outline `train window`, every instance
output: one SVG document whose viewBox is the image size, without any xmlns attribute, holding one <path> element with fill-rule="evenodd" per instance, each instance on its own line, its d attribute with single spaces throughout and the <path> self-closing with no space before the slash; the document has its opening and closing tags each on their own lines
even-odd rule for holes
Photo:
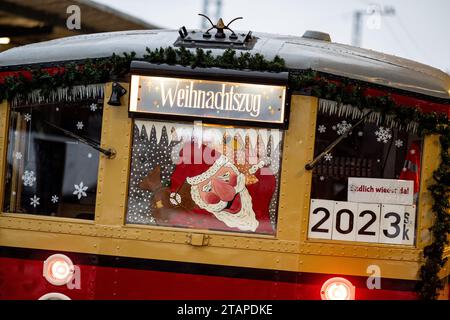
<svg viewBox="0 0 450 320">
<path fill-rule="evenodd" d="M 229 127 L 197 123 L 178 123 L 135 120 L 127 215 L 127 223 L 238 232 L 274 235 L 276 230 L 282 132 L 274 129 L 264 129 Z"/>
<path fill-rule="evenodd" d="M 413 245 L 415 236 L 416 206 L 419 188 L 422 141 L 417 135 L 407 131 L 384 127 L 373 122 L 366 122 L 353 130 L 351 134 L 324 156 L 314 169 L 311 196 L 309 231 L 309 238 L 396 244 Z M 320 154 L 355 122 L 346 118 L 319 112 L 317 119 L 317 128 L 315 146 L 315 155 Z"/>
<path fill-rule="evenodd" d="M 82 101 L 64 104 L 48 104 L 33 106 L 22 106 L 12 107 L 10 115 L 10 121 L 4 203 L 4 212 L 13 213 L 24 213 L 51 216 L 85 219 L 94 219 L 99 153 L 88 144 L 99 144 L 101 133 L 103 106 L 95 101 Z"/>
</svg>

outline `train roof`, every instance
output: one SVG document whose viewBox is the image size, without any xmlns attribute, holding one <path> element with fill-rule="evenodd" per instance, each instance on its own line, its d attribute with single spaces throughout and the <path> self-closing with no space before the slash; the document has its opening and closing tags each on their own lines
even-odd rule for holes
<svg viewBox="0 0 450 320">
<path fill-rule="evenodd" d="M 252 33 L 256 38 L 256 42 L 252 48 L 246 51 L 253 53 L 259 53 L 271 60 L 276 54 L 284 59 L 288 68 L 293 69 L 310 69 L 334 75 L 421 94 L 450 101 L 450 76 L 442 71 L 432 67 L 410 60 L 374 51 L 328 41 L 296 36 L 287 36 L 263 33 Z M 131 31 L 100 33 L 75 36 L 37 43 L 11 49 L 0 53 L 0 69 L 15 69 L 25 65 L 79 60 L 108 57 L 114 53 L 119 54 L 132 51 L 136 52 L 138 58 L 144 56 L 147 47 L 151 49 L 173 46 L 179 37 L 179 32 L 175 30 L 137 30 Z M 212 48 L 213 54 L 219 54 L 226 48 Z"/>
</svg>

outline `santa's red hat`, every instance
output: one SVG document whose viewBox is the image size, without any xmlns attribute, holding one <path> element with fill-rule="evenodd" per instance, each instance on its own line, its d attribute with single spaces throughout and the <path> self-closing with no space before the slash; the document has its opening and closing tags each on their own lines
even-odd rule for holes
<svg viewBox="0 0 450 320">
<path fill-rule="evenodd" d="M 406 156 L 405 162 L 400 177 L 401 180 L 410 180 L 414 182 L 414 194 L 417 194 L 419 191 L 420 177 L 421 157 L 421 153 L 419 143 L 413 142 L 410 147 Z"/>
<path fill-rule="evenodd" d="M 184 144 L 179 154 L 179 159 L 176 163 L 176 168 L 171 177 L 171 186 L 180 187 L 185 181 L 192 185 L 199 183 L 201 179 L 193 179 L 203 175 L 207 172 L 211 172 L 211 168 L 213 167 L 213 169 L 226 160 L 226 157 L 216 150 L 212 149 L 205 145 L 194 142 Z M 220 159 L 220 163 L 216 162 Z"/>
</svg>

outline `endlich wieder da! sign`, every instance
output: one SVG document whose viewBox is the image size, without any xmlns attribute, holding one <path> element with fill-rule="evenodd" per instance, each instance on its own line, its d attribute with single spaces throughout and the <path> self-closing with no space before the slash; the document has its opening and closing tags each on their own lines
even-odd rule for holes
<svg viewBox="0 0 450 320">
<path fill-rule="evenodd" d="M 359 178 L 348 178 L 348 202 L 369 203 L 394 204 L 409 205 L 413 205 L 414 199 L 414 182 L 405 180 L 385 179 Z"/>
</svg>

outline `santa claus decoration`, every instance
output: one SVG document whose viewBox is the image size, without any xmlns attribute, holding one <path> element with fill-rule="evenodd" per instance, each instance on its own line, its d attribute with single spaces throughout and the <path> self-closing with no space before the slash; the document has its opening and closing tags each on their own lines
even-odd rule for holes
<svg viewBox="0 0 450 320">
<path fill-rule="evenodd" d="M 179 153 L 179 157 L 174 171 L 170 178 L 170 186 L 164 186 L 161 181 L 161 170 L 159 166 L 153 169 L 142 181 L 139 185 L 141 189 L 151 191 L 152 195 L 151 208 L 153 217 L 158 225 L 204 229 L 259 233 L 264 234 L 274 234 L 275 229 L 269 219 L 269 207 L 275 191 L 276 185 L 275 177 L 268 168 L 270 160 L 259 159 L 255 164 L 244 163 L 236 164 L 233 159 L 205 145 L 193 141 L 185 144 Z"/>
<path fill-rule="evenodd" d="M 404 165 L 401 174 L 399 178 L 402 180 L 410 180 L 414 182 L 414 198 L 416 202 L 419 190 L 420 180 L 421 156 L 420 146 L 418 142 L 413 142 L 410 147 L 406 156 Z"/>
</svg>

